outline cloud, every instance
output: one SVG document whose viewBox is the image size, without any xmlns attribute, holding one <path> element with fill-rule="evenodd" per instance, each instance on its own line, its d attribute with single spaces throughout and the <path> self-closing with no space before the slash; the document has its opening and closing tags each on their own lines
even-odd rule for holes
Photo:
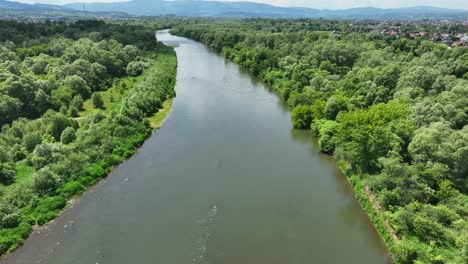
<svg viewBox="0 0 468 264">
<path fill-rule="evenodd" d="M 280 6 L 298 6 L 325 9 L 344 9 L 358 7 L 370 7 L 391 8 L 415 6 L 430 6 L 450 8 L 461 9 L 468 9 L 468 0 L 326 0 L 328 1 L 320 0 L 219 0 L 222 1 L 248 1 L 265 3 Z M 121 2 L 127 0 L 17 0 L 18 2 L 33 3 L 64 4 L 74 2 Z"/>
</svg>

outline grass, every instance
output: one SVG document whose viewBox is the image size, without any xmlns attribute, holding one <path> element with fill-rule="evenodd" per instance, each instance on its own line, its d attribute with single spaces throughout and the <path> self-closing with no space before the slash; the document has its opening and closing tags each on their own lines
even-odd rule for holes
<svg viewBox="0 0 468 264">
<path fill-rule="evenodd" d="M 140 76 L 135 78 L 133 77 L 127 77 L 120 80 L 121 84 L 124 83 L 126 84 L 127 88 L 124 90 L 118 86 L 114 85 L 110 88 L 108 90 L 99 92 L 103 98 L 104 104 L 104 109 L 102 109 L 106 114 L 121 106 L 122 99 L 126 97 L 134 87 L 136 83 L 138 83 L 142 77 Z M 84 102 L 82 111 L 79 112 L 79 118 L 86 118 L 91 115 L 95 111 L 99 111 L 100 109 L 95 108 L 92 102 L 91 98 L 90 98 Z"/>
<path fill-rule="evenodd" d="M 151 117 L 148 118 L 149 121 L 151 126 L 153 129 L 157 129 L 161 127 L 165 120 L 167 118 L 171 111 L 173 103 L 173 99 L 171 98 L 172 99 L 167 99 L 163 104 L 162 108 L 156 113 Z"/>
<path fill-rule="evenodd" d="M 19 188 L 27 188 L 27 186 L 32 184 L 33 182 L 33 175 L 35 171 L 36 170 L 32 167 L 27 165 L 28 164 L 24 161 L 17 164 L 15 170 L 16 168 L 16 176 L 15 181 L 13 184 L 6 186 L 0 184 L 0 195 L 6 195 L 16 191 Z"/>
<path fill-rule="evenodd" d="M 32 175 L 35 171 L 36 170 L 32 167 L 27 165 L 26 162 L 22 162 L 18 164 L 17 163 L 16 169 L 17 173 L 16 175 L 15 184 L 23 185 L 26 184 L 32 183 Z"/>
</svg>

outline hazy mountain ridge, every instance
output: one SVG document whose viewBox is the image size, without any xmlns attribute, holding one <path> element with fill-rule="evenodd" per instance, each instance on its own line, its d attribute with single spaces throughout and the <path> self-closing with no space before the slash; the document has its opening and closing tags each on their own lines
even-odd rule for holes
<svg viewBox="0 0 468 264">
<path fill-rule="evenodd" d="M 135 0 L 130 2 L 110 3 L 90 3 L 86 4 L 86 8 L 90 11 L 115 11 L 126 12 L 132 15 L 152 16 L 173 14 L 181 16 L 220 16 L 243 17 L 285 17 L 292 18 L 296 17 L 329 18 L 389 18 L 400 17 L 404 18 L 427 17 L 443 17 L 460 16 L 468 18 L 468 10 L 458 10 L 425 6 L 405 8 L 384 9 L 376 8 L 357 8 L 342 10 L 322 10 L 310 8 L 292 7 L 279 7 L 266 4 L 250 2 L 228 2 L 183 0 L 174 1 L 154 0 Z M 68 4 L 67 7 L 78 9 L 83 9 L 83 4 Z"/>
<path fill-rule="evenodd" d="M 86 6 L 86 11 L 93 12 L 103 12 L 107 14 L 118 13 L 120 17 L 125 13 L 130 15 L 139 16 L 148 16 L 171 15 L 183 16 L 204 17 L 210 16 L 217 17 L 263 17 L 296 18 L 302 17 L 307 18 L 366 19 L 409 19 L 432 18 L 455 18 L 468 19 L 468 10 L 459 10 L 424 6 L 405 8 L 382 9 L 380 8 L 357 8 L 341 10 L 318 9 L 297 7 L 280 7 L 266 4 L 250 2 L 227 2 L 192 0 L 178 0 L 174 1 L 154 0 L 135 0 L 128 2 L 102 3 L 76 3 L 64 5 L 36 4 L 26 4 L 12 1 L 0 0 L 0 10 L 18 13 L 22 12 L 31 13 L 35 12 L 40 14 L 42 12 L 56 11 L 71 12 L 82 12 Z"/>
<path fill-rule="evenodd" d="M 48 18 L 59 18 L 64 17 L 71 18 L 92 17 L 104 17 L 108 18 L 121 17 L 128 16 L 128 14 L 119 12 L 89 12 L 85 14 L 81 8 L 81 10 L 59 5 L 41 4 L 29 4 L 10 1 L 0 0 L 0 17 L 12 18 L 23 17 Z"/>
<path fill-rule="evenodd" d="M 69 10 L 69 11 L 73 10 L 73 9 L 58 5 L 40 4 L 29 4 L 17 2 L 2 0 L 0 0 L 0 9 L 21 10 Z"/>
</svg>

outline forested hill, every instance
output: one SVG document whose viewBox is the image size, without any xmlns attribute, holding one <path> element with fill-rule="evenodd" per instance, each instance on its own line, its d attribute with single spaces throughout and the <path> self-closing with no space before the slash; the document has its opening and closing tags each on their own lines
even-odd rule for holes
<svg viewBox="0 0 468 264">
<path fill-rule="evenodd" d="M 125 12 L 132 15 L 147 16 L 172 15 L 183 16 L 197 16 L 201 17 L 205 16 L 228 17 L 270 17 L 297 18 L 302 17 L 317 18 L 321 18 L 366 19 L 410 19 L 435 18 L 445 18 L 449 19 L 462 18 L 468 18 L 468 10 L 459 10 L 429 7 L 420 7 L 389 9 L 369 8 L 359 8 L 344 10 L 322 10 L 309 8 L 295 7 L 281 7 L 258 3 L 245 1 L 232 2 L 212 1 L 190 1 L 178 0 L 174 1 L 156 0 L 132 0 L 134 1 L 110 3 L 92 3 L 86 4 L 86 8 L 90 11 L 102 11 Z M 69 4 L 64 6 L 79 10 L 83 10 L 83 4 Z"/>
<path fill-rule="evenodd" d="M 112 24 L 95 20 L 86 20 L 73 23 L 54 22 L 24 23 L 9 21 L 0 21 L 0 240 L 0 256 L 19 247 L 31 232 L 34 226 L 43 225 L 58 215 L 69 199 L 81 193 L 107 175 L 111 168 L 131 156 L 134 152 L 153 131 L 151 121 L 154 114 L 163 107 L 163 103 L 175 95 L 174 87 L 176 71 L 176 58 L 173 50 L 155 41 L 154 29 L 165 26 L 152 23 L 126 23 Z"/>
<path fill-rule="evenodd" d="M 64 18 L 72 18 L 76 19 L 82 17 L 118 18 L 119 17 L 127 17 L 130 15 L 119 12 L 84 12 L 83 8 L 77 10 L 67 7 L 61 5 L 43 4 L 29 4 L 6 0 L 0 0 L 0 18 L 17 18 L 22 17 L 43 18 L 51 19 Z"/>
<path fill-rule="evenodd" d="M 449 49 L 446 45 L 432 42 L 425 38 L 410 39 L 371 32 L 364 24 L 351 26 L 346 22 L 318 20 L 286 20 L 252 19 L 239 21 L 218 21 L 199 20 L 187 21 L 173 29 L 172 33 L 201 41 L 226 57 L 240 64 L 272 86 L 293 108 L 292 121 L 295 128 L 310 129 L 317 136 L 321 152 L 334 155 L 355 187 L 357 197 L 376 226 L 397 263 L 467 263 L 468 257 L 468 59 L 468 47 L 457 47 Z M 445 29 L 402 25 L 401 30 L 439 31 Z M 453 29 L 468 32 L 467 26 L 459 25 Z"/>
</svg>

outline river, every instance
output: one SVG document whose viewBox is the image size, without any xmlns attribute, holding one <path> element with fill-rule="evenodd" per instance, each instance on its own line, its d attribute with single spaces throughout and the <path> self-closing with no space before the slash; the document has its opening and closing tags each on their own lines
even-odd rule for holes
<svg viewBox="0 0 468 264">
<path fill-rule="evenodd" d="M 166 31 L 158 31 L 157 39 L 181 44 L 176 48 L 178 59 L 177 93 L 172 112 L 161 129 L 154 133 L 131 159 L 114 169 L 107 179 L 76 200 L 61 216 L 48 226 L 34 232 L 23 247 L 2 260 L 4 264 L 207 264 L 287 264 L 340 263 L 373 264 L 386 263 L 387 255 L 384 245 L 354 197 L 351 188 L 330 157 L 320 154 L 309 132 L 292 129 L 289 110 L 284 102 L 267 87 L 235 64 L 210 51 L 202 44 L 183 38 L 172 36 Z"/>
</svg>

